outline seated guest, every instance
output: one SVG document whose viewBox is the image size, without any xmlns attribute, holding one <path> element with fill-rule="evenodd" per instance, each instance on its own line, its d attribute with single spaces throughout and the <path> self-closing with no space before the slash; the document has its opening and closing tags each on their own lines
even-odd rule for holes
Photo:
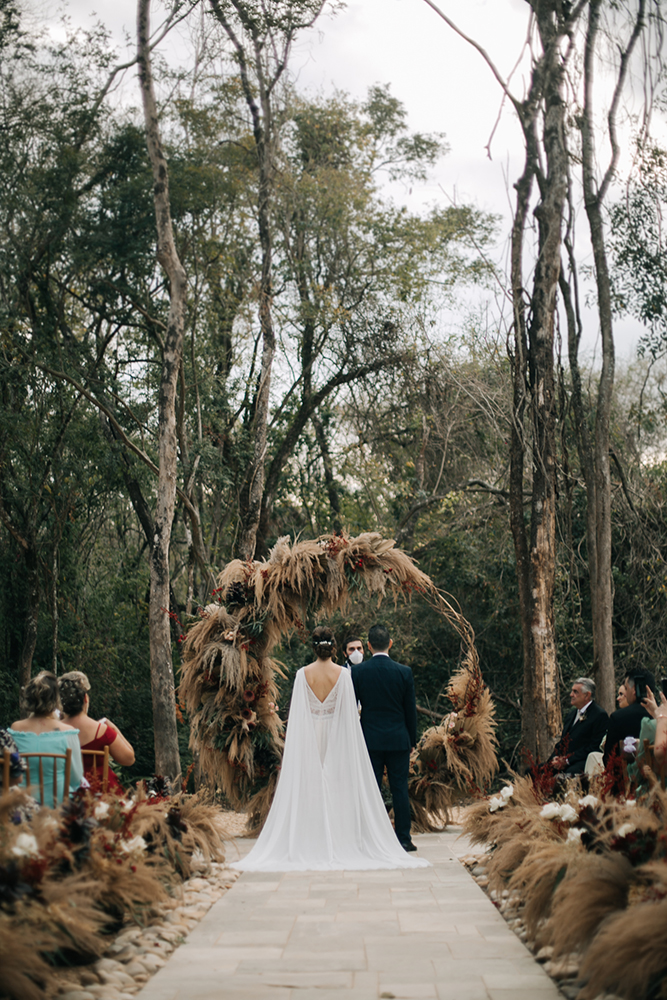
<svg viewBox="0 0 667 1000">
<path fill-rule="evenodd" d="M 23 784 L 27 765 L 19 753 L 16 743 L 7 730 L 0 728 L 0 753 L 4 768 L 4 750 L 9 751 L 9 788 L 3 786 L 2 790 L 5 795 L 9 791 L 13 791 Z M 12 823 L 17 825 L 32 818 L 33 813 L 38 807 L 38 803 L 23 791 L 17 798 L 17 803 L 10 808 L 9 818 Z"/>
<path fill-rule="evenodd" d="M 97 758 L 85 751 L 103 750 L 108 744 L 110 756 L 121 766 L 131 766 L 135 760 L 134 749 L 117 728 L 105 719 L 97 721 L 89 717 L 90 698 L 88 694 L 90 683 L 86 675 L 79 671 L 72 671 L 62 675 L 59 680 L 60 696 L 64 713 L 64 720 L 79 731 L 79 739 L 83 756 L 83 765 L 86 778 L 93 784 L 96 775 L 101 779 L 101 766 Z M 116 776 L 110 768 L 108 779 L 109 789 L 122 787 Z"/>
<path fill-rule="evenodd" d="M 77 729 L 60 721 L 58 714 L 60 703 L 57 678 L 52 672 L 43 671 L 30 680 L 24 691 L 24 702 L 29 717 L 14 722 L 8 731 L 15 742 L 19 753 L 47 753 L 64 754 L 68 748 L 72 750 L 70 777 L 70 794 L 78 788 L 84 775 Z M 56 764 L 58 777 L 58 802 L 62 801 L 63 793 L 64 771 L 63 762 L 49 758 L 43 758 L 44 792 L 44 804 L 53 808 L 53 769 Z M 29 760 L 30 786 L 39 785 L 39 762 L 35 757 Z"/>
<path fill-rule="evenodd" d="M 554 770 L 561 772 L 565 777 L 583 773 L 588 755 L 598 750 L 607 729 L 609 718 L 607 714 L 594 700 L 595 682 L 589 678 L 579 677 L 573 682 L 570 697 L 572 708 L 565 720 L 562 733 L 549 761 Z"/>
<path fill-rule="evenodd" d="M 620 707 L 611 714 L 603 756 L 603 761 L 605 768 L 613 752 L 619 752 L 619 743 L 630 737 L 638 740 L 643 719 L 648 718 L 649 714 L 646 708 L 636 697 L 636 683 L 655 693 L 655 682 L 652 672 L 641 668 L 631 675 L 627 675 L 620 686 L 617 700 Z"/>
<path fill-rule="evenodd" d="M 646 696 L 642 702 L 648 713 L 647 717 L 642 720 L 639 735 L 635 761 L 628 764 L 627 768 L 629 777 L 637 783 L 637 797 L 649 790 L 650 786 L 645 773 L 646 759 L 645 742 L 654 747 L 654 760 L 655 758 L 655 750 L 657 729 L 661 712 L 667 709 L 667 699 L 661 694 L 661 703 L 657 703 L 651 689 L 647 687 Z"/>
<path fill-rule="evenodd" d="M 667 759 L 667 699 L 664 693 L 660 693 L 661 702 L 657 704 L 655 714 L 656 728 L 654 744 L 654 759 L 659 766 Z"/>
</svg>

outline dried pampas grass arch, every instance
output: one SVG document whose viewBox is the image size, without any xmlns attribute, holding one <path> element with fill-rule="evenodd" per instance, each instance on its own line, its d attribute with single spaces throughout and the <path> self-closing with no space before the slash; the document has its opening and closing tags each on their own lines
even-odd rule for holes
<svg viewBox="0 0 667 1000">
<path fill-rule="evenodd" d="M 283 724 L 272 708 L 277 699 L 276 675 L 285 676 L 270 655 L 283 637 L 293 631 L 304 632 L 306 619 L 345 610 L 359 587 L 378 598 L 409 599 L 417 593 L 448 622 L 461 638 L 461 665 L 447 687 L 454 710 L 423 735 L 412 756 L 410 786 L 414 828 L 425 831 L 440 829 L 450 820 L 450 808 L 463 797 L 486 786 L 497 770 L 494 706 L 481 674 L 472 626 L 410 557 L 378 533 L 365 533 L 355 537 L 339 532 L 300 542 L 280 537 L 265 561 L 232 561 L 220 572 L 214 603 L 201 610 L 199 619 L 190 628 L 183 645 L 183 665 L 178 697 L 188 713 L 191 726 L 191 746 L 208 781 L 220 788 L 233 808 L 248 811 L 250 828 L 259 830 L 268 812 L 274 794 L 283 748 Z"/>
</svg>

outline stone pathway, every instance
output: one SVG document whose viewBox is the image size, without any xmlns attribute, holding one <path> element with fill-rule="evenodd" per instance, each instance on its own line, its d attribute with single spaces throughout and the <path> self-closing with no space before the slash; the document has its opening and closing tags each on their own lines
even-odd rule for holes
<svg viewBox="0 0 667 1000">
<path fill-rule="evenodd" d="M 430 859 L 434 868 L 380 872 L 244 873 L 208 913 L 137 997 L 141 1000 L 370 1000 L 381 998 L 453 1000 L 562 1000 L 561 994 L 458 859 L 470 850 L 458 827 L 444 833 L 417 836 L 420 855 Z M 236 841 L 241 854 L 247 853 L 254 841 Z M 234 861 L 232 844 L 227 860 Z"/>
</svg>

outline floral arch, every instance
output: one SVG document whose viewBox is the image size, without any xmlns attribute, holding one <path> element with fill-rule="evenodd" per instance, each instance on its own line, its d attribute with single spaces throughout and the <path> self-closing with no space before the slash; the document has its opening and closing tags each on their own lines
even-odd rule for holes
<svg viewBox="0 0 667 1000">
<path fill-rule="evenodd" d="M 497 769 L 494 706 L 482 677 L 472 627 L 406 553 L 376 532 L 353 537 L 339 533 L 293 543 L 286 537 L 279 539 L 266 561 L 233 561 L 220 573 L 214 603 L 201 610 L 200 620 L 191 626 L 183 646 L 183 667 L 179 695 L 191 721 L 191 745 L 208 780 L 223 791 L 233 808 L 248 810 L 251 826 L 259 829 L 269 811 L 283 750 L 283 724 L 271 707 L 278 695 L 276 676 L 285 676 L 271 656 L 282 637 L 295 630 L 303 633 L 305 619 L 344 610 L 360 587 L 381 599 L 410 599 L 417 593 L 445 618 L 461 637 L 461 662 L 446 691 L 454 710 L 425 732 L 412 755 L 410 789 L 414 825 L 421 830 L 439 829 L 448 822 L 451 805 L 487 785 Z"/>
</svg>

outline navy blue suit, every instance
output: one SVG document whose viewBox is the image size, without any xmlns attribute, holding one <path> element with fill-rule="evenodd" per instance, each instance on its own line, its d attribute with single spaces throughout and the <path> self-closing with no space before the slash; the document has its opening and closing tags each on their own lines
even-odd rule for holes
<svg viewBox="0 0 667 1000">
<path fill-rule="evenodd" d="M 410 668 L 391 659 L 388 655 L 377 654 L 370 659 L 352 667 L 351 673 L 357 699 L 361 704 L 361 725 L 378 785 L 381 786 L 385 766 L 393 799 L 395 830 L 399 841 L 404 845 L 410 843 L 411 814 L 408 791 L 410 751 L 417 741 L 417 716 L 413 676 Z"/>
</svg>

